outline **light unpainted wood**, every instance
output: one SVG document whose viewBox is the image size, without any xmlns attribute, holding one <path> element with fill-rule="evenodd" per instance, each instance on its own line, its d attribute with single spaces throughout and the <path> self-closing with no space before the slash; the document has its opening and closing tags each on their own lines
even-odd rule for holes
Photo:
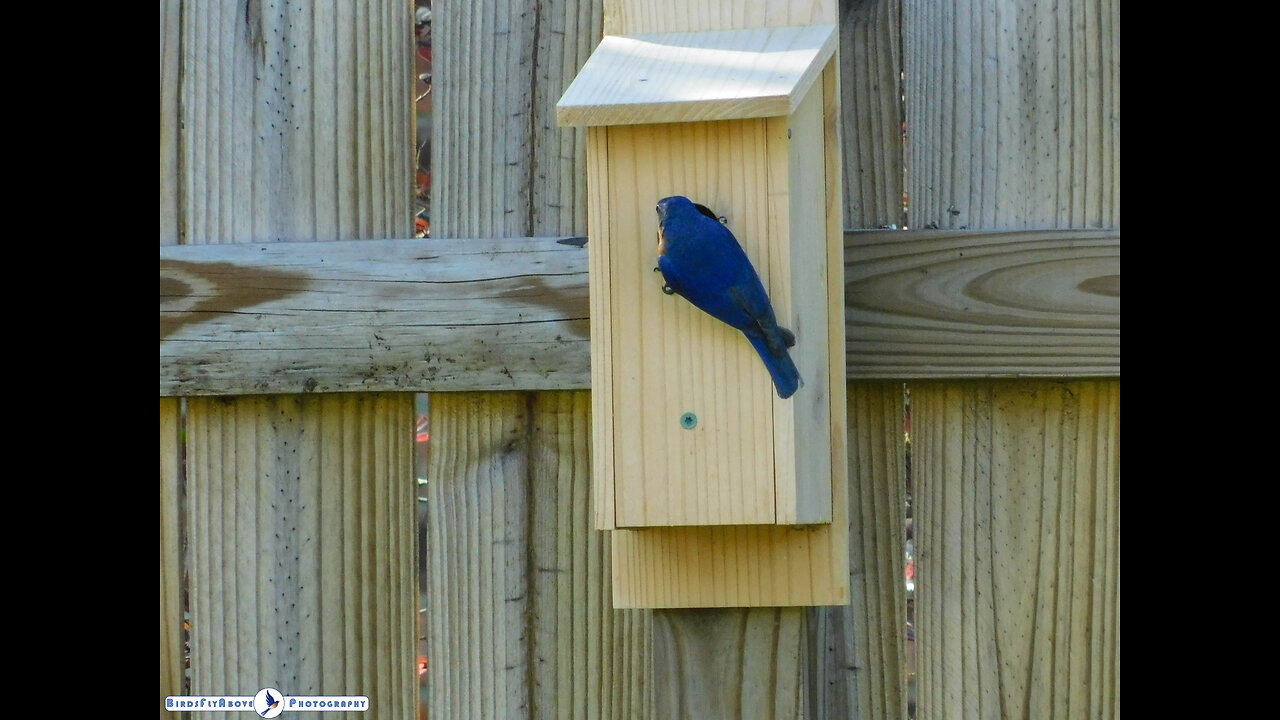
<svg viewBox="0 0 1280 720">
<path fill-rule="evenodd" d="M 607 214 L 596 215 L 593 291 L 610 297 L 593 301 L 603 315 L 592 333 L 598 346 L 596 400 L 599 423 L 597 477 L 613 484 L 600 495 L 614 494 L 613 518 L 604 507 L 603 527 L 822 523 L 831 520 L 831 422 L 843 422 L 843 407 L 833 407 L 830 366 L 841 361 L 842 325 L 828 319 L 841 316 L 841 274 L 827 272 L 842 250 L 836 202 L 825 203 L 828 181 L 839 196 L 834 60 L 823 82 L 815 85 L 794 114 L 781 118 L 610 127 L 592 141 L 605 143 L 589 166 Z M 778 399 L 760 360 L 742 335 L 688 304 L 661 294 L 661 278 L 655 274 L 657 218 L 651 207 L 659 198 L 684 194 L 722 214 L 761 274 L 782 324 L 797 332 L 798 344 L 791 350 L 807 386 L 789 400 Z M 697 425 L 687 429 L 680 420 L 691 412 Z"/>
<path fill-rule="evenodd" d="M 654 652 L 664 660 L 654 667 L 656 717 L 684 720 L 704 720 L 710 718 L 752 718 L 762 720 L 798 720 L 807 717 L 803 692 L 805 626 L 802 608 L 757 608 L 749 609 L 704 609 L 654 612 Z"/>
<path fill-rule="evenodd" d="M 589 359 L 585 249 L 553 238 L 503 240 L 384 240 L 162 248 L 160 255 L 161 297 L 160 394 L 357 391 L 363 389 L 529 389 L 585 386 Z"/>
<path fill-rule="evenodd" d="M 989 0 L 975 3 L 910 3 L 902 5 L 909 227 L 915 229 L 1120 228 L 1120 5 L 1110 0 L 1017 3 Z"/>
<path fill-rule="evenodd" d="M 588 126 L 703 121 L 791 115 L 795 112 L 834 53 L 838 39 L 836 24 L 785 27 L 642 34 L 605 37 L 556 105 L 558 122 L 566 126 Z"/>
<path fill-rule="evenodd" d="M 661 293 L 662 277 L 656 271 L 657 200 L 670 195 L 685 195 L 725 216 L 773 297 L 781 297 L 782 280 L 768 260 L 769 235 L 768 207 L 757 201 L 768 192 L 766 121 L 756 119 L 720 122 L 609 127 L 607 134 L 608 175 L 588 179 L 607 188 L 609 214 L 603 227 L 590 229 L 597 242 L 608 247 L 609 266 L 600 279 L 601 291 L 612 295 L 611 334 L 591 332 L 596 344 L 608 344 L 612 366 L 597 394 L 611 396 L 612 414 L 595 416 L 610 426 L 605 438 L 613 446 L 601 455 L 614 457 L 615 523 L 619 526 L 774 523 L 775 471 L 771 381 L 757 355 L 740 332 L 707 315 L 679 297 Z M 696 414 L 697 426 L 685 430 L 680 419 L 687 412 Z M 778 322 L 791 327 L 794 318 L 782 313 Z"/>
<path fill-rule="evenodd" d="M 191 628 L 191 691 L 195 694 L 249 694 L 266 685 L 292 695 L 367 695 L 378 716 L 407 717 L 416 709 L 415 562 L 412 395 L 404 394 L 189 398 L 187 424 L 187 511 Z"/>
<path fill-rule="evenodd" d="M 826 348 L 809 347 L 792 355 L 803 378 L 807 378 L 805 391 L 785 400 L 773 395 L 775 458 L 781 467 L 794 467 L 794 483 L 784 472 L 775 476 L 775 520 L 782 525 L 831 521 L 831 483 L 843 479 L 842 472 L 832 472 L 833 462 L 839 470 L 844 455 L 833 451 L 832 427 L 843 427 L 845 411 L 843 394 L 838 391 L 844 385 L 843 246 L 837 199 L 840 195 L 838 107 L 838 62 L 833 59 L 826 64 L 819 85 L 807 95 L 795 114 L 785 118 L 769 118 L 771 187 L 777 187 L 785 167 L 787 193 L 769 192 L 770 218 L 778 237 L 790 237 L 790 242 L 770 246 L 770 261 L 788 273 L 787 294 L 776 301 L 786 317 L 797 318 L 791 329 L 799 336 L 823 335 Z"/>
<path fill-rule="evenodd" d="M 160 517 L 160 558 L 159 562 L 160 610 L 160 635 L 159 654 L 160 676 L 160 696 L 185 695 L 184 678 L 185 659 L 184 646 L 185 640 L 181 551 L 182 544 L 180 519 L 182 478 L 181 441 L 181 400 L 174 398 L 161 398 L 159 411 Z M 173 716 L 162 704 L 160 712 L 162 718 Z"/>
<path fill-rule="evenodd" d="M 980 716 L 1090 718 L 1119 716 L 1120 392 L 1119 381 L 1026 382 L 1010 381 L 964 384 L 912 383 L 913 453 L 917 485 L 917 642 L 919 646 L 919 710 L 925 718 L 951 716 L 962 709 Z"/>
<path fill-rule="evenodd" d="M 748 0 L 691 0 L 685 3 L 678 0 L 604 0 L 604 34 L 619 35 L 653 32 L 694 32 L 698 31 L 831 24 L 836 22 L 838 3 L 834 0 L 774 0 L 767 2 Z"/>
<path fill-rule="evenodd" d="M 974 315 L 1003 321 L 972 338 L 982 341 L 1002 375 L 1033 369 L 1044 355 L 1058 356 L 1065 376 L 1119 376 L 1119 6 L 1107 0 L 1080 0 L 1062 3 L 907 4 L 902 15 L 909 227 L 996 231 L 1049 228 L 1103 231 L 1102 247 L 1064 252 L 1045 245 L 1024 253 L 1007 240 L 956 247 L 949 265 L 929 264 L 932 275 L 949 266 L 951 284 L 966 284 L 962 304 L 935 307 L 919 337 L 951 342 L 946 333 Z M 920 552 L 917 562 L 918 717 L 1114 717 L 1119 715 L 1118 599 L 1119 595 L 1119 381 L 1026 382 L 992 381 L 949 384 L 912 382 L 913 450 L 920 494 L 915 523 Z M 909 281 L 910 271 L 901 281 L 903 311 L 934 295 L 932 278 Z M 974 274 L 974 257 L 999 266 Z"/>
<path fill-rule="evenodd" d="M 905 464 L 902 451 L 903 389 L 900 381 L 848 383 L 850 602 L 845 606 L 811 608 L 808 617 L 811 656 L 807 681 L 813 703 L 812 718 L 907 718 L 905 647 L 905 588 L 902 583 Z M 880 2 L 841 3 L 840 30 L 841 146 L 843 161 L 843 201 L 838 209 L 846 228 L 904 227 L 900 31 L 900 3 Z M 847 342 L 853 343 L 862 330 L 847 326 Z M 850 233 L 846 233 L 845 258 L 854 257 Z M 850 374 L 859 369 L 851 359 L 847 366 Z"/>
<path fill-rule="evenodd" d="M 845 461 L 854 462 L 848 444 L 846 416 L 830 418 L 830 466 L 832 470 L 832 523 L 807 526 L 740 526 L 655 528 L 613 531 L 613 601 L 615 607 L 681 608 L 686 607 L 779 607 L 847 604 L 850 599 L 850 510 Z M 834 361 L 828 367 L 830 387 L 840 387 L 842 369 Z M 884 424 L 860 423 L 860 432 L 874 432 Z M 832 409 L 844 413 L 844 403 L 832 400 Z M 892 445 L 880 447 L 883 453 L 893 453 Z M 877 482 L 881 476 L 877 471 L 871 475 Z M 657 663 L 669 662 L 664 654 Z M 861 483 L 873 482 L 864 476 Z"/>
<path fill-rule="evenodd" d="M 612 530 L 616 527 L 615 467 L 617 460 L 614 450 L 614 405 L 612 392 L 592 392 L 593 420 L 593 483 L 595 528 Z M 613 263 L 609 243 L 588 244 L 590 268 L 589 293 L 591 312 L 590 322 L 591 332 L 600 337 L 614 337 L 612 320 L 615 304 L 605 280 Z M 608 172 L 608 127 L 588 127 L 586 163 L 589 178 L 605 178 Z M 609 222 L 611 193 L 608 183 L 596 181 L 589 183 L 589 227 L 603 227 Z M 598 342 L 591 350 L 591 387 L 606 388 L 614 363 L 613 342 Z"/>
<path fill-rule="evenodd" d="M 1120 235 L 1118 230 L 1009 232 L 945 231 L 852 233 L 846 256 L 849 377 L 854 378 L 897 377 L 901 378 L 1019 376 L 1120 376 Z"/>
<path fill-rule="evenodd" d="M 648 673 L 651 663 L 648 614 L 641 611 L 614 612 L 609 601 L 609 537 L 592 529 L 589 487 L 590 402 L 586 392 L 567 393 L 439 393 L 429 396 L 431 436 L 428 453 L 428 612 L 424 614 L 431 665 L 429 690 L 432 716 L 456 718 L 559 718 L 650 717 Z"/>
</svg>

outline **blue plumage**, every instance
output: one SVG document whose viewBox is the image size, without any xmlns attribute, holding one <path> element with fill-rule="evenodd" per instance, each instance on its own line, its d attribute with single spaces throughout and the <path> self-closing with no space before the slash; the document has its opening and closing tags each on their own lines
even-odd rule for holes
<svg viewBox="0 0 1280 720">
<path fill-rule="evenodd" d="M 666 281 L 664 292 L 679 294 L 700 309 L 744 333 L 759 354 L 772 378 L 779 397 L 791 397 L 803 384 L 788 351 L 795 343 L 794 333 L 778 324 L 774 311 L 759 276 L 736 238 L 710 211 L 682 196 L 672 196 L 660 200 L 656 208 L 659 216 L 658 268 Z"/>
</svg>

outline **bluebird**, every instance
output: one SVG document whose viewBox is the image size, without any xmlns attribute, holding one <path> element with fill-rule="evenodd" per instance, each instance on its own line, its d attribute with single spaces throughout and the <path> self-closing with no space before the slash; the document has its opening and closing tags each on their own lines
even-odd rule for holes
<svg viewBox="0 0 1280 720">
<path fill-rule="evenodd" d="M 803 384 L 788 351 L 796 343 L 792 331 L 778 325 L 773 308 L 759 276 L 736 238 L 711 210 L 682 196 L 673 196 L 661 199 L 656 207 L 659 218 L 658 241 L 658 268 L 665 280 L 663 292 L 680 295 L 705 312 L 742 332 L 759 354 L 772 378 L 778 395 L 783 398 L 790 398 Z"/>
</svg>

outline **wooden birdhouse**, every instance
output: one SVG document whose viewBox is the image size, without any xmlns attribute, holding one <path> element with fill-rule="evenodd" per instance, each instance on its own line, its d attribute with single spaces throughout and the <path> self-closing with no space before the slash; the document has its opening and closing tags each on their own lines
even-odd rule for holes
<svg viewBox="0 0 1280 720">
<path fill-rule="evenodd" d="M 556 106 L 561 126 L 587 126 L 593 423 L 593 469 L 597 527 L 613 531 L 615 607 L 661 607 L 842 604 L 848 600 L 843 273 L 835 3 L 804 4 L 805 11 L 766 11 L 741 2 L 711 3 L 690 14 L 685 4 L 620 0 L 606 4 L 606 35 Z M 742 333 L 708 315 L 677 295 L 665 295 L 657 263 L 658 199 L 680 194 L 712 210 L 739 240 L 767 289 L 778 318 L 798 339 L 791 351 L 804 385 L 793 397 L 780 399 L 761 360 Z"/>
</svg>

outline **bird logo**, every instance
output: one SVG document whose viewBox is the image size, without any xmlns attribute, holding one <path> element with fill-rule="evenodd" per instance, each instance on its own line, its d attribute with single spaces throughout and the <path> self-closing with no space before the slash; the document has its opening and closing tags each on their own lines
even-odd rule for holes
<svg viewBox="0 0 1280 720">
<path fill-rule="evenodd" d="M 283 710 L 281 704 L 283 695 L 280 691 L 273 688 L 264 688 L 257 693 L 254 697 L 253 706 L 256 712 L 261 716 L 267 718 L 273 718 L 279 715 Z"/>
<path fill-rule="evenodd" d="M 777 394 L 784 399 L 792 396 L 804 384 L 788 350 L 795 345 L 795 335 L 789 329 L 778 325 L 772 305 L 759 276 L 737 239 L 710 209 L 683 196 L 672 196 L 661 199 L 655 207 L 659 218 L 658 239 L 658 271 L 662 273 L 665 283 L 662 289 L 665 294 L 678 294 L 703 311 L 742 332 L 760 356 L 773 381 Z"/>
</svg>

